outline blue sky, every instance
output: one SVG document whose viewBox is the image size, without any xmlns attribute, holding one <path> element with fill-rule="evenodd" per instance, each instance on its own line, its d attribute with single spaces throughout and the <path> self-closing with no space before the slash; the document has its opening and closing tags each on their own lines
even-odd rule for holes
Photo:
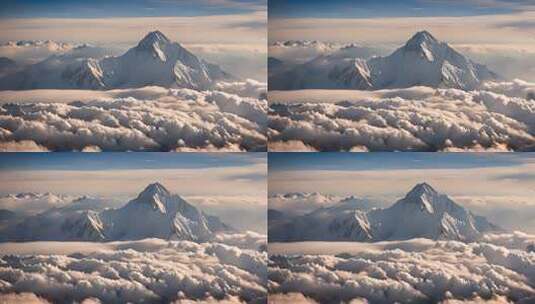
<svg viewBox="0 0 535 304">
<path fill-rule="evenodd" d="M 367 153 L 272 153 L 269 157 L 269 170 L 277 171 L 280 170 L 339 170 L 343 171 L 364 170 L 383 170 L 406 169 L 463 169 L 476 168 L 507 167 L 521 164 L 527 159 L 535 160 L 535 154 L 485 153 Z"/>
<path fill-rule="evenodd" d="M 330 1 L 314 0 L 271 0 L 269 3 L 269 11 L 270 17 L 296 17 L 333 18 L 355 18 L 388 17 L 433 16 L 468 16 L 492 14 L 510 13 L 519 9 L 524 5 L 530 4 L 534 1 L 524 0 L 451 0 L 405 0 L 401 1 L 397 0 L 334 0 Z"/>
<path fill-rule="evenodd" d="M 0 171 L 11 170 L 29 170 L 33 171 L 46 170 L 73 170 L 77 171 L 145 169 L 181 169 L 249 166 L 259 162 L 265 162 L 266 153 L 264 153 L 178 153 L 69 153 L 2 153 L 0 156 Z"/>
<path fill-rule="evenodd" d="M 19 18 L 32 17 L 63 18 L 90 18 L 113 17 L 138 17 L 145 16 L 149 17 L 170 16 L 194 16 L 215 15 L 232 14 L 248 12 L 256 10 L 258 7 L 265 6 L 266 0 L 221 0 L 217 1 L 211 0 L 116 0 L 112 1 L 100 0 L 84 1 L 86 0 L 57 0 L 53 1 L 37 0 L 4 0 L 0 2 L 0 16 L 5 17 L 15 17 Z"/>
</svg>

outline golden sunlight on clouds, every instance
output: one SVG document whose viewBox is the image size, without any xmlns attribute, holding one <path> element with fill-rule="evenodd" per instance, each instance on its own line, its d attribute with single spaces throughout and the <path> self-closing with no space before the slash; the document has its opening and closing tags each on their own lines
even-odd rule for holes
<svg viewBox="0 0 535 304">
<path fill-rule="evenodd" d="M 0 171 L 0 192 L 7 193 L 12 193 L 32 191 L 37 192 L 51 192 L 56 193 L 100 195 L 108 196 L 115 195 L 136 195 L 148 184 L 158 181 L 165 185 L 171 192 L 186 196 L 252 196 L 257 197 L 259 202 L 266 202 L 266 180 L 262 177 L 267 174 L 267 166 L 264 162 L 254 165 L 241 167 L 207 168 L 199 169 L 127 170 L 77 171 L 72 170 L 20 171 Z"/>
<path fill-rule="evenodd" d="M 407 17 L 385 18 L 361 18 L 349 19 L 321 18 L 269 19 L 269 42 L 281 40 L 300 39 L 347 42 L 355 42 L 368 44 L 398 44 L 404 42 L 416 32 L 424 29 L 429 31 L 439 39 L 450 43 L 491 44 L 516 44 L 524 46 L 529 45 L 531 49 L 535 49 L 535 35 L 532 28 L 535 23 L 535 11 L 508 14 L 461 17 Z"/>
<path fill-rule="evenodd" d="M 98 44 L 129 44 L 136 43 L 148 32 L 157 29 L 163 32 L 171 39 L 182 43 L 197 44 L 238 44 L 256 48 L 265 49 L 267 32 L 266 33 L 267 11 L 258 11 L 250 14 L 185 17 L 137 17 L 115 18 L 98 18 L 70 19 L 66 18 L 0 19 L 0 26 L 2 30 L 0 40 L 6 41 L 13 40 L 51 40 L 71 42 L 86 42 Z"/>
<path fill-rule="evenodd" d="M 518 166 L 459 169 L 430 169 L 374 170 L 349 171 L 335 170 L 328 170 L 284 171 L 270 172 L 269 179 L 269 193 L 304 192 L 311 192 L 318 191 L 322 193 L 348 195 L 379 197 L 389 196 L 398 198 L 406 193 L 417 183 L 426 182 L 430 184 L 440 192 L 454 196 L 458 195 L 517 196 L 527 198 L 535 196 L 535 190 L 534 179 L 528 179 L 514 178 L 535 171 L 535 163 L 528 162 Z"/>
</svg>

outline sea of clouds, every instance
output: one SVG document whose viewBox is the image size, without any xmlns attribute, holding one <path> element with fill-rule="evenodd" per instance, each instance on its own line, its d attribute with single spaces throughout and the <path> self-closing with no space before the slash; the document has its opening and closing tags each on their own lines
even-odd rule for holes
<svg viewBox="0 0 535 304">
<path fill-rule="evenodd" d="M 345 243 L 340 246 L 331 246 L 323 242 L 307 245 L 307 243 L 281 244 L 270 245 L 268 284 L 270 295 L 270 302 L 277 303 L 291 302 L 296 303 L 391 303 L 532 303 L 535 299 L 535 252 L 529 252 L 525 249 L 535 242 L 535 236 L 517 232 L 513 234 L 490 234 L 479 242 L 469 244 L 453 241 L 434 241 L 421 239 L 373 244 Z M 295 248 L 301 248 L 302 254 L 297 254 Z M 321 255 L 312 253 L 321 251 Z"/>
<path fill-rule="evenodd" d="M 77 242 L 71 247 L 69 243 L 53 242 L 13 243 L 0 244 L 3 255 L 0 259 L 0 303 L 20 303 L 20 301 L 38 303 L 72 303 L 73 301 L 85 303 L 124 303 L 191 303 L 202 302 L 225 303 L 264 303 L 267 297 L 267 267 L 266 236 L 253 233 L 221 235 L 213 242 L 201 244 L 187 241 L 167 241 L 159 239 L 105 243 L 89 243 Z"/>
<path fill-rule="evenodd" d="M 350 91 L 307 90 L 284 92 L 270 92 L 269 125 L 268 134 L 270 151 L 450 151 L 481 150 L 516 151 L 535 150 L 535 100 L 531 98 L 531 93 L 535 91 L 535 84 L 517 80 L 512 82 L 489 83 L 479 90 L 467 92 L 455 89 L 433 89 L 425 87 L 376 91 L 372 92 Z"/>
<path fill-rule="evenodd" d="M 158 87 L 100 92 L 70 90 L 70 97 L 57 90 L 40 90 L 21 92 L 3 92 L 0 102 L 0 151 L 198 151 L 261 151 L 266 149 L 267 101 L 258 95 L 265 95 L 265 84 L 254 81 L 218 84 L 220 90 L 200 91 L 185 89 L 166 89 Z M 92 98 L 92 93 L 99 97 Z"/>
</svg>

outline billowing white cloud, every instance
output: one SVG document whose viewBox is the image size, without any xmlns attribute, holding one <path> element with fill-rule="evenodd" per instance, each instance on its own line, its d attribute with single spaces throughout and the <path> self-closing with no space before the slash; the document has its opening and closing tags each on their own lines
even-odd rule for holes
<svg viewBox="0 0 535 304">
<path fill-rule="evenodd" d="M 25 192 L 23 193 L 11 194 L 0 196 L 0 209 L 4 209 L 12 211 L 16 213 L 17 217 L 24 216 L 35 215 L 53 208 L 58 208 L 69 207 L 73 210 L 102 210 L 106 208 L 116 208 L 125 204 L 125 201 L 117 198 L 106 198 L 94 197 L 86 195 L 75 195 L 47 193 Z"/>
<path fill-rule="evenodd" d="M 266 63 L 267 50 L 265 45 L 254 45 L 250 46 L 241 44 L 199 44 L 188 44 L 184 46 L 195 54 L 209 62 L 217 64 L 224 70 L 235 76 L 245 79 L 251 78 L 256 80 L 265 82 L 267 79 L 267 61 Z"/>
<path fill-rule="evenodd" d="M 21 141 L 12 141 L 0 142 L 0 152 L 25 152 L 29 151 L 38 152 L 48 152 L 48 149 L 42 146 L 37 144 L 33 141 L 29 140 L 23 140 Z M 85 149 L 88 147 L 84 148 Z"/>
<path fill-rule="evenodd" d="M 256 231 L 262 233 L 266 233 L 267 221 L 266 211 L 267 200 L 265 191 L 252 190 L 256 195 L 227 195 L 211 196 L 207 195 L 201 196 L 186 196 L 187 201 L 192 203 L 204 211 L 209 214 L 217 215 L 224 223 L 232 223 L 232 227 L 241 231 L 248 230 Z M 258 181 L 258 184 L 265 184 L 266 180 Z M 251 183 L 248 187 L 252 188 Z"/>
<path fill-rule="evenodd" d="M 286 303 L 305 304 L 317 304 L 317 302 L 310 298 L 304 296 L 303 294 L 295 292 L 289 292 L 291 293 L 281 294 L 270 294 L 268 299 L 268 303 L 271 304 L 282 304 Z"/>
<path fill-rule="evenodd" d="M 215 302 L 220 300 L 224 303 L 261 303 L 266 300 L 267 253 L 219 243 L 204 243 L 200 244 L 186 241 L 168 241 L 152 239 L 142 241 L 107 243 L 81 243 L 71 253 L 38 255 L 5 255 L 0 260 L 0 293 L 7 295 L 17 293 L 30 293 L 51 301 L 81 301 L 85 299 L 97 299 L 103 303 L 128 301 L 133 303 L 166 302 L 191 303 L 187 300 L 211 301 Z M 32 251 L 37 251 L 41 247 L 53 247 L 53 244 L 46 242 L 36 242 Z M 3 244 L 2 249 L 6 254 L 15 249 L 19 244 Z"/>
<path fill-rule="evenodd" d="M 383 150 L 393 151 L 398 150 L 438 151 L 459 150 L 533 150 L 535 146 L 535 108 L 532 100 L 528 100 L 528 94 L 533 88 L 533 84 L 519 81 L 504 83 L 490 83 L 483 90 L 466 92 L 454 89 L 433 89 L 422 87 L 371 92 L 347 91 L 308 90 L 285 92 L 270 92 L 270 118 L 268 134 L 271 142 L 277 143 L 269 148 L 274 151 L 281 146 L 279 142 L 294 141 L 301 141 L 303 146 L 325 151 L 348 151 L 353 149 L 374 151 Z"/>
<path fill-rule="evenodd" d="M 310 146 L 305 144 L 301 141 L 297 140 L 290 140 L 286 141 L 272 141 L 268 142 L 269 150 L 273 151 L 284 152 L 290 152 L 294 151 L 305 152 L 316 152 L 318 151 L 314 148 Z"/>
<path fill-rule="evenodd" d="M 240 81 L 234 82 L 220 82 L 215 85 L 215 89 L 223 91 L 229 93 L 238 95 L 244 97 L 261 98 L 265 99 L 267 92 L 267 84 L 252 79 L 248 79 L 241 82 Z"/>
<path fill-rule="evenodd" d="M 172 303 L 176 304 L 193 304 L 197 303 L 216 304 L 243 304 L 247 303 L 239 299 L 239 297 L 231 296 L 226 296 L 225 298 L 221 299 L 216 299 L 212 297 L 209 297 L 201 300 L 181 299 L 177 300 Z"/>
<path fill-rule="evenodd" d="M 508 230 L 512 230 L 535 231 L 535 202 L 529 194 L 526 196 L 503 195 L 499 196 L 462 196 L 454 197 L 457 201 L 475 213 L 484 216 L 492 222 L 497 223 L 502 227 Z"/>
<path fill-rule="evenodd" d="M 77 102 L 77 96 L 70 96 L 71 103 L 66 104 L 54 103 L 31 103 L 3 104 L 0 109 L 0 140 L 3 144 L 3 151 L 14 145 L 19 151 L 21 147 L 54 150 L 73 150 L 136 151 L 168 151 L 189 149 L 198 150 L 210 150 L 253 151 L 266 149 L 267 100 L 240 96 L 219 91 L 208 91 L 200 92 L 187 89 L 170 89 L 154 88 L 115 91 L 111 94 L 121 94 L 125 97 L 96 99 Z M 247 82 L 235 84 L 222 84 L 234 92 L 251 94 L 259 86 L 265 86 L 260 83 Z M 87 97 L 86 91 L 81 91 L 82 99 Z M 47 91 L 54 95 L 56 91 Z M 144 99 L 148 95 L 153 99 Z"/>
<path fill-rule="evenodd" d="M 265 235 L 250 231 L 248 231 L 241 233 L 231 233 L 233 234 L 225 233 L 221 233 L 217 235 L 214 241 L 241 248 L 263 251 L 267 250 L 266 244 L 267 236 Z"/>
<path fill-rule="evenodd" d="M 20 303 L 35 304 L 47 304 L 51 302 L 39 297 L 32 293 L 22 292 L 24 293 L 14 293 L 0 294 L 0 303 L 7 304 L 16 304 Z M 83 303 L 86 304 L 90 304 L 88 303 Z"/>
<path fill-rule="evenodd" d="M 375 248 L 373 244 L 363 244 L 364 249 L 360 251 L 354 249 L 362 244 L 349 242 L 341 246 L 332 246 L 339 252 L 333 252 L 329 255 L 297 254 L 286 255 L 280 252 L 276 254 L 270 250 L 269 271 L 269 294 L 291 293 L 296 292 L 320 302 L 348 302 L 354 299 L 361 301 L 363 297 L 373 303 L 445 302 L 454 304 L 456 300 L 482 301 L 487 300 L 521 303 L 529 303 L 535 299 L 535 287 L 533 283 L 535 279 L 535 256 L 524 248 L 510 244 L 500 246 L 488 242 L 506 237 L 493 236 L 481 242 L 467 244 L 454 241 L 442 241 L 418 240 L 395 242 L 384 242 Z M 329 243 L 317 244 L 317 248 L 329 248 Z"/>
<path fill-rule="evenodd" d="M 518 78 L 530 81 L 535 81 L 535 48 L 525 47 L 514 45 L 497 45 L 493 44 L 489 45 L 460 45 L 454 45 L 454 47 L 474 61 L 485 65 L 493 71 L 497 72 L 498 74 L 506 79 L 511 79 Z"/>
</svg>

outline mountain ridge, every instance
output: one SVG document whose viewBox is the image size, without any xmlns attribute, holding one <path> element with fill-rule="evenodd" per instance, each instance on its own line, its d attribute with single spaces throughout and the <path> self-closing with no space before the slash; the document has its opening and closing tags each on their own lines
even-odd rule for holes
<svg viewBox="0 0 535 304">
<path fill-rule="evenodd" d="M 356 204 L 348 206 L 343 202 L 328 208 L 319 208 L 307 214 L 290 218 L 283 221 L 278 221 L 268 227 L 268 234 L 271 241 L 354 241 L 371 242 L 391 240 L 403 240 L 415 238 L 443 239 L 447 240 L 470 241 L 478 239 L 483 233 L 493 231 L 502 231 L 500 227 L 489 222 L 484 217 L 475 215 L 465 208 L 451 200 L 447 195 L 437 192 L 433 187 L 426 183 L 421 183 L 416 185 L 403 197 L 389 207 L 368 209 L 364 205 L 360 207 Z"/>
<path fill-rule="evenodd" d="M 472 61 L 451 47 L 447 43 L 439 41 L 428 31 L 420 31 L 415 34 L 402 46 L 388 56 L 382 57 L 373 57 L 369 59 L 340 57 L 331 55 L 323 55 L 292 69 L 271 76 L 269 82 L 270 90 L 325 89 L 345 89 L 372 90 L 398 88 L 405 88 L 415 86 L 427 86 L 437 88 L 453 88 L 465 90 L 473 90 L 480 86 L 484 81 L 499 79 L 498 75 L 482 65 Z"/>
<path fill-rule="evenodd" d="M 158 238 L 201 242 L 213 239 L 217 232 L 234 230 L 214 216 L 207 215 L 177 195 L 171 193 L 160 183 L 156 182 L 147 186 L 139 195 L 118 209 L 106 209 L 99 211 L 77 208 L 69 205 L 61 208 L 53 208 L 34 216 L 28 217 L 18 224 L 11 227 L 1 233 L 3 241 L 42 241 L 46 240 L 67 241 L 79 240 L 88 241 L 101 241 L 134 240 L 148 238 Z"/>
<path fill-rule="evenodd" d="M 155 30 L 146 35 L 133 47 L 120 56 L 110 56 L 99 59 L 72 56 L 68 54 L 55 55 L 15 73 L 7 75 L 0 79 L 0 89 L 22 90 L 27 89 L 86 89 L 101 90 L 125 88 L 133 88 L 154 85 L 177 88 L 186 88 L 200 90 L 207 89 L 214 85 L 216 81 L 235 79 L 233 76 L 224 71 L 218 66 L 207 62 L 199 58 L 178 43 L 172 41 L 159 31 Z"/>
</svg>

